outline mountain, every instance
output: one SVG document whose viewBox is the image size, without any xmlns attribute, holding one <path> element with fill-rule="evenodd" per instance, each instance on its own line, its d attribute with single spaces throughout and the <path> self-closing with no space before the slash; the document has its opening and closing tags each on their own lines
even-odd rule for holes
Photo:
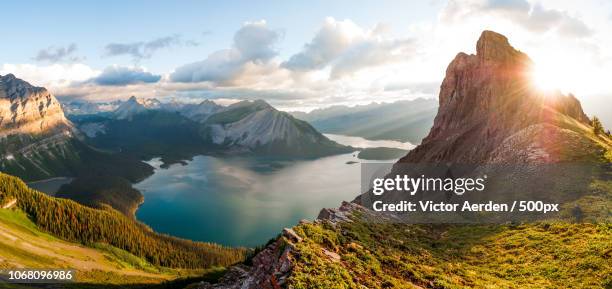
<svg viewBox="0 0 612 289">
<path fill-rule="evenodd" d="M 360 205 L 359 197 L 355 202 L 344 202 L 338 209 L 323 209 L 315 222 L 304 221 L 292 228 L 285 228 L 279 237 L 272 240 L 247 263 L 233 268 L 215 284 L 202 283 L 192 286 L 199 289 L 246 288 L 569 288 L 577 287 L 610 288 L 612 270 L 609 265 L 610 217 L 607 207 L 612 199 L 612 140 L 607 135 L 595 134 L 577 99 L 571 95 L 544 93 L 535 89 L 526 73 L 532 64 L 527 55 L 513 48 L 504 35 L 484 30 L 477 43 L 476 55 L 459 53 L 448 67 L 440 92 L 438 112 L 428 136 L 394 166 L 393 171 L 403 170 L 402 163 L 408 163 L 408 170 L 412 170 L 420 164 L 475 165 L 477 170 L 499 163 L 503 169 L 512 164 L 541 181 L 559 180 L 567 185 L 566 202 L 561 202 L 559 217 L 541 222 L 509 222 L 498 224 L 412 224 L 400 222 L 400 215 L 376 212 Z M 578 175 L 562 171 L 550 171 L 551 175 L 543 175 L 538 164 L 579 165 Z M 493 179 L 486 184 L 501 182 L 504 189 L 529 188 L 521 178 Z M 580 222 L 587 212 L 602 212 L 604 223 Z"/>
<path fill-rule="evenodd" d="M 285 112 L 278 111 L 263 100 L 242 101 L 221 109 L 209 116 L 203 124 L 205 138 L 210 140 L 214 144 L 234 150 L 274 155 L 288 155 L 306 157 L 317 156 L 347 152 L 351 152 L 350 148 L 337 144 L 321 134 L 307 122 L 299 120 Z"/>
<path fill-rule="evenodd" d="M 117 100 L 116 101 L 104 102 L 75 101 L 62 102 L 62 108 L 66 115 L 71 116 L 91 115 L 101 113 L 106 113 L 111 112 L 117 109 L 122 102 L 123 101 Z"/>
<path fill-rule="evenodd" d="M 74 153 L 73 141 L 78 137 L 78 133 L 74 128 L 72 123 L 65 117 L 60 104 L 54 96 L 44 88 L 32 86 L 28 83 L 10 74 L 5 76 L 0 76 L 0 139 L 0 164 L 3 171 L 15 173 L 28 178 L 51 176 L 58 172 L 66 171 L 78 158 Z"/>
<path fill-rule="evenodd" d="M 158 106 L 145 106 L 139 99 L 133 98 L 120 107 L 115 115 L 128 116 L 124 117 L 83 119 L 77 123 L 79 128 L 85 132 L 91 145 L 113 151 L 127 153 L 143 159 L 161 157 L 166 165 L 184 160 L 200 154 L 227 154 L 231 153 L 269 155 L 284 157 L 313 157 L 350 152 L 351 148 L 337 144 L 324 136 L 306 122 L 296 119 L 287 113 L 278 111 L 263 100 L 239 102 L 226 107 L 220 106 L 211 101 L 205 101 L 197 105 L 186 105 L 178 111 L 169 111 Z"/>
<path fill-rule="evenodd" d="M 163 106 L 160 101 L 156 99 L 140 98 L 134 97 L 136 96 L 131 96 L 128 100 L 120 104 L 114 112 L 114 117 L 118 119 L 129 119 L 135 115 L 149 110 L 154 110 L 159 109 Z"/>
<path fill-rule="evenodd" d="M 86 141 L 89 145 L 113 152 L 127 154 L 142 160 L 148 160 L 159 156 L 166 165 L 181 162 L 196 155 L 203 154 L 214 149 L 200 136 L 201 124 L 185 117 L 179 113 L 162 110 L 146 109 L 138 113 L 133 114 L 128 118 L 120 118 L 101 116 L 94 118 L 82 119 L 76 122 L 77 126 L 86 133 L 87 137 Z"/>
<path fill-rule="evenodd" d="M 433 99 L 427 99 L 419 98 L 414 100 L 397 101 L 392 103 L 374 103 L 366 105 L 348 106 L 333 106 L 326 108 L 316 109 L 308 113 L 300 112 L 291 112 L 295 117 L 309 122 L 318 130 L 325 133 L 339 134 L 362 137 L 367 139 L 378 140 L 384 139 L 415 143 L 419 143 L 432 126 L 438 103 Z"/>
<path fill-rule="evenodd" d="M 195 121 L 200 122 L 204 122 L 211 115 L 221 110 L 223 107 L 210 100 L 205 100 L 198 104 L 189 104 L 184 106 L 179 110 L 181 114 Z"/>
<path fill-rule="evenodd" d="M 129 214 L 140 202 L 142 197 L 139 192 L 134 192 L 129 185 L 153 173 L 153 168 L 131 155 L 103 152 L 84 143 L 85 138 L 64 115 L 60 102 L 45 88 L 33 86 L 26 82 L 11 75 L 0 77 L 0 97 L 2 116 L 0 123 L 0 156 L 0 167 L 2 172 L 17 176 L 27 181 L 42 180 L 57 177 L 72 177 L 75 184 L 66 188 L 79 188 L 78 192 L 68 190 L 62 195 L 98 208 L 104 204 L 111 205 Z"/>
<path fill-rule="evenodd" d="M 56 98 L 44 88 L 40 87 L 35 87 L 11 74 L 4 76 L 0 76 L 0 136 L 6 137 L 10 135 L 27 134 L 37 135 L 63 133 L 67 134 L 71 132 L 72 128 L 71 124 L 65 117 L 60 104 Z"/>
<path fill-rule="evenodd" d="M 582 110 L 580 103 L 573 95 L 564 95 L 559 92 L 546 93 L 533 88 L 533 84 L 528 72 L 533 64 L 527 55 L 513 48 L 505 36 L 485 30 L 477 43 L 476 55 L 459 53 L 447 68 L 446 77 L 442 83 L 439 99 L 439 108 L 432 129 L 420 145 L 399 162 L 425 162 L 448 161 L 470 163 L 487 161 L 495 154 L 499 154 L 503 148 L 512 146 L 512 142 L 528 134 L 532 136 L 538 135 L 556 137 L 559 141 L 581 134 L 564 128 L 569 125 L 582 126 L 588 125 L 589 120 Z M 514 147 L 516 151 L 529 149 L 534 157 L 539 149 L 552 150 L 551 144 L 546 143 L 547 137 L 537 138 L 529 137 L 536 142 L 532 147 Z M 547 156 L 551 158 L 556 157 L 552 152 L 548 151 Z"/>
</svg>

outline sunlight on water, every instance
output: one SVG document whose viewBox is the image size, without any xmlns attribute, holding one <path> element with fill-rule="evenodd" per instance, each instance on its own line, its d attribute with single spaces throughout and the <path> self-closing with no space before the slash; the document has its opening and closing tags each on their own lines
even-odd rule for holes
<svg viewBox="0 0 612 289">
<path fill-rule="evenodd" d="M 396 148 L 408 150 L 414 149 L 415 145 L 408 142 L 402 142 L 391 140 L 370 140 L 360 137 L 348 136 L 344 135 L 328 134 L 324 134 L 325 136 L 334 141 L 344 145 L 348 145 L 359 148 L 383 147 Z"/>
</svg>

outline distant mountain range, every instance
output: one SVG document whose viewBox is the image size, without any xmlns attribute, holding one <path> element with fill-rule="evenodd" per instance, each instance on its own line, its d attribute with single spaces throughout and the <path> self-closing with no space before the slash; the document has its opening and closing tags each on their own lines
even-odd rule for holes
<svg viewBox="0 0 612 289">
<path fill-rule="evenodd" d="M 318 130 L 324 133 L 340 134 L 363 137 L 367 139 L 378 140 L 382 139 L 404 141 L 418 144 L 432 126 L 438 105 L 437 100 L 420 98 L 414 100 L 398 101 L 391 103 L 373 103 L 368 105 L 348 106 L 335 106 L 314 110 L 308 113 L 300 112 L 291 112 L 295 117 L 309 122 Z"/>
<path fill-rule="evenodd" d="M 396 140 L 418 144 L 430 129 L 438 106 L 438 100 L 420 98 L 412 100 L 398 101 L 390 103 L 372 103 L 367 105 L 347 106 L 338 105 L 314 110 L 308 113 L 296 111 L 289 112 L 293 117 L 308 122 L 317 130 L 323 133 L 339 134 L 362 137 L 373 140 Z M 205 122 L 213 113 L 222 111 L 224 107 L 210 100 L 206 100 L 197 104 L 176 101 L 164 102 L 154 98 L 147 98 L 131 97 L 127 100 L 97 103 L 82 101 L 65 103 L 64 108 L 71 119 L 78 119 L 82 115 L 111 114 L 117 119 L 128 119 L 139 113 L 155 110 L 171 112 L 178 112 L 182 115 L 197 122 Z"/>
<path fill-rule="evenodd" d="M 104 102 L 75 101 L 70 101 L 62 102 L 62 107 L 64 112 L 67 116 L 78 115 L 85 115 L 96 114 L 100 113 L 111 112 L 118 108 L 124 101 L 118 100 L 114 101 Z"/>
<path fill-rule="evenodd" d="M 109 116 L 94 117 L 77 121 L 78 125 L 88 137 L 90 144 L 115 151 L 127 151 L 145 158 L 161 155 L 164 160 L 170 163 L 198 154 L 211 153 L 225 153 L 260 154 L 297 157 L 314 157 L 353 151 L 351 148 L 337 144 L 324 136 L 306 122 L 297 119 L 287 113 L 278 111 L 263 100 L 243 101 L 224 107 L 206 99 L 203 103 L 169 107 L 153 99 L 148 100 L 131 97 L 128 101 L 124 102 Z"/>
</svg>

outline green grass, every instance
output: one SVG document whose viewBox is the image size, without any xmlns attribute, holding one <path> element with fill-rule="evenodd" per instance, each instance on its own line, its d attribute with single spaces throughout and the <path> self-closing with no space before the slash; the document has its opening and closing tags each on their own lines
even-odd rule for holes
<svg viewBox="0 0 612 289">
<path fill-rule="evenodd" d="M 162 267 L 154 266 L 145 260 L 134 255 L 128 252 L 104 243 L 94 243 L 91 247 L 99 250 L 105 253 L 105 255 L 109 260 L 120 264 L 122 267 L 135 269 L 140 270 L 151 273 L 168 273 L 173 271 Z"/>
<path fill-rule="evenodd" d="M 14 209 L 0 209 L 0 223 L 7 225 L 11 227 L 35 236 L 43 238 L 47 240 L 57 240 L 56 238 L 44 232 L 40 231 L 37 227 L 27 216 L 23 211 Z"/>
<path fill-rule="evenodd" d="M 2 255 L 2 258 L 10 260 L 17 260 L 24 265 L 33 268 L 37 268 L 50 267 L 55 264 L 54 259 L 37 255 L 25 250 L 12 246 L 5 244 L 7 243 L 0 242 L 0 255 Z M 0 262 L 0 268 L 15 268 L 10 263 Z"/>
<path fill-rule="evenodd" d="M 334 227 L 323 224 L 303 224 L 294 229 L 306 240 L 296 245 L 296 266 L 289 281 L 296 289 L 307 288 L 358 288 L 362 286 L 369 288 L 411 288 L 415 285 L 430 288 L 609 288 L 612 284 L 612 261 L 610 257 L 612 250 L 612 224 L 580 224 L 562 223 L 519 225 L 440 226 L 379 223 L 367 222 L 357 217 L 355 221 Z M 338 253 L 342 258 L 340 262 L 334 262 L 321 253 L 323 249 Z"/>
</svg>

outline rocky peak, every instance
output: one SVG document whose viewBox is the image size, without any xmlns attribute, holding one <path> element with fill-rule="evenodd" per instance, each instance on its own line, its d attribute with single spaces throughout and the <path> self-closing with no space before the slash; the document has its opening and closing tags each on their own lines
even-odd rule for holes
<svg viewBox="0 0 612 289">
<path fill-rule="evenodd" d="M 440 161 L 463 162 L 480 162 L 487 160 L 492 151 L 511 135 L 529 126 L 544 122 L 549 122 L 556 118 L 552 114 L 563 114 L 584 123 L 588 121 L 577 99 L 571 95 L 555 94 L 545 94 L 534 87 L 530 74 L 532 63 L 527 55 L 513 48 L 505 36 L 491 31 L 484 31 L 476 45 L 477 55 L 459 53 L 449 65 L 442 83 L 439 96 L 439 109 L 430 132 L 421 144 L 400 161 L 407 162 L 436 162 Z"/>
<path fill-rule="evenodd" d="M 159 108 L 159 107 L 161 103 L 158 99 L 152 98 L 144 98 L 133 96 L 132 96 L 125 102 L 131 105 L 141 105 L 147 108 L 151 108 L 151 109 L 155 108 Z"/>
<path fill-rule="evenodd" d="M 221 106 L 214 102 L 210 100 L 207 99 L 196 105 L 202 109 L 212 109 L 216 110 L 221 108 L 223 106 Z"/>
<path fill-rule="evenodd" d="M 55 97 L 46 89 L 42 87 L 36 87 L 23 80 L 16 78 L 12 73 L 4 76 L 0 76 L 0 135 L 3 136 L 14 134 L 38 134 L 52 132 L 59 130 L 71 130 L 72 126 L 70 122 L 65 118 L 61 105 Z"/>
<path fill-rule="evenodd" d="M 504 35 L 492 31 L 484 30 L 477 42 L 476 48 L 478 59 L 482 61 L 511 62 L 514 60 L 521 60 L 526 56 L 520 52 L 514 49 L 510 44 L 508 40 Z"/>
<path fill-rule="evenodd" d="M 17 78 L 13 74 L 9 74 L 4 76 L 0 76 L 0 97 L 5 98 L 13 99 L 17 98 L 24 99 L 34 94 L 47 92 L 45 91 L 47 90 L 41 87 L 36 87 L 22 80 Z"/>
<path fill-rule="evenodd" d="M 131 96 L 128 100 L 122 103 L 117 108 L 114 112 L 115 118 L 120 119 L 131 119 L 134 115 L 154 109 L 160 109 L 162 105 L 160 101 L 156 99 L 139 98 L 135 96 Z"/>
<path fill-rule="evenodd" d="M 271 109 L 275 110 L 271 105 L 264 100 L 260 99 L 256 99 L 258 100 L 244 100 L 233 104 L 228 107 L 228 109 L 230 109 L 240 107 L 249 107 L 255 110 Z"/>
</svg>

